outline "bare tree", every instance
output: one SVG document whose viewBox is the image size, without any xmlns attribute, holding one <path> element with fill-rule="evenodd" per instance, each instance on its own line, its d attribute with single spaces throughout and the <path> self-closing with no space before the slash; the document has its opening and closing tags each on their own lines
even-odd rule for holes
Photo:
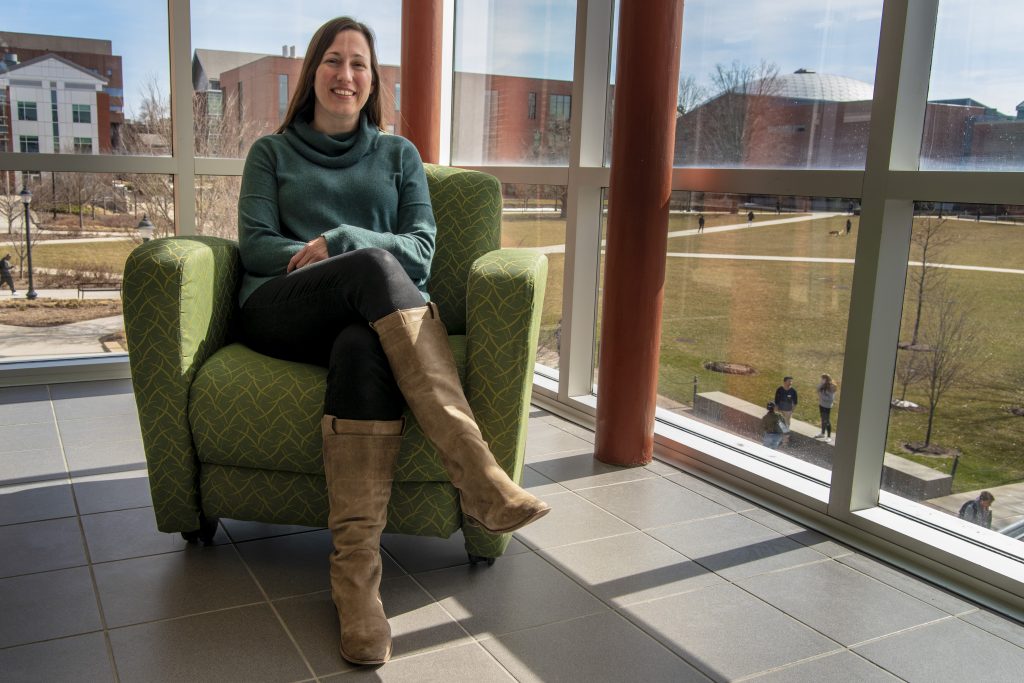
<svg viewBox="0 0 1024 683">
<path fill-rule="evenodd" d="M 780 90 L 781 83 L 778 77 L 778 66 L 763 59 L 758 65 L 747 65 L 735 60 L 729 65 L 718 64 L 710 75 L 711 91 L 718 93 L 698 107 L 693 107 L 703 99 L 703 92 L 687 79 L 680 83 L 680 112 L 689 118 L 683 127 L 688 158 L 711 164 L 733 164 L 741 162 L 746 151 L 752 148 L 752 141 L 765 133 L 772 99 Z"/>
<path fill-rule="evenodd" d="M 920 353 L 915 349 L 903 349 L 898 352 L 898 357 L 896 369 L 896 378 L 901 388 L 899 401 L 905 401 L 907 392 L 909 387 L 918 383 L 924 378 L 924 369 L 920 357 Z"/>
<path fill-rule="evenodd" d="M 237 104 L 229 97 L 218 112 L 208 112 L 199 98 L 194 99 L 196 156 L 236 157 L 243 153 L 264 130 L 265 123 L 237 116 Z M 197 179 L 196 194 L 196 229 L 199 234 L 237 238 L 237 206 L 240 178 L 236 176 L 203 176 Z M 125 134 L 125 145 L 130 152 L 153 153 L 154 148 L 169 144 L 171 133 L 168 99 L 153 81 L 143 87 L 141 112 L 135 123 Z M 161 236 L 174 234 L 173 177 L 150 174 L 136 174 L 127 178 L 144 203 L 143 208 L 156 229 L 155 234 Z"/>
<path fill-rule="evenodd" d="M 944 248 L 956 242 L 960 237 L 946 228 L 946 219 L 928 216 L 915 222 L 911 235 L 912 255 L 919 258 L 919 265 L 910 270 L 911 289 L 915 300 L 915 315 L 911 339 L 909 343 L 912 348 L 918 344 L 923 308 L 930 291 L 943 289 L 948 271 L 934 267 L 933 261 Z"/>
<path fill-rule="evenodd" d="M 11 172 L 7 171 L 0 171 L 0 216 L 6 224 L 8 234 L 12 235 L 15 229 L 15 225 L 23 211 L 23 209 L 18 191 Z"/>
<path fill-rule="evenodd" d="M 698 84 L 693 76 L 688 76 L 684 78 L 680 78 L 677 99 L 677 112 L 679 116 L 684 115 L 696 108 L 701 103 L 706 100 L 708 95 L 707 88 Z"/>
<path fill-rule="evenodd" d="M 67 204 L 68 213 L 78 213 L 78 230 L 84 230 L 85 211 L 87 206 L 91 205 L 109 191 L 109 184 L 104 184 L 96 174 L 86 173 L 57 173 L 55 179 L 58 196 L 63 197 Z"/>
<path fill-rule="evenodd" d="M 930 350 L 921 354 L 921 364 L 929 402 L 927 427 L 924 444 L 926 448 L 931 442 L 936 411 L 941 400 L 952 387 L 964 381 L 972 372 L 979 361 L 975 329 L 971 327 L 966 308 L 958 298 L 954 289 L 945 286 L 941 292 L 936 292 L 936 301 L 929 307 L 933 309 L 926 330 L 926 339 Z"/>
<path fill-rule="evenodd" d="M 535 135 L 532 151 L 532 157 L 541 163 L 559 165 L 568 163 L 571 146 L 570 122 L 568 119 L 552 118 L 547 121 L 543 131 L 538 131 Z M 559 211 L 560 218 L 566 218 L 567 185 L 544 185 L 539 188 L 545 198 L 554 199 Z"/>
</svg>

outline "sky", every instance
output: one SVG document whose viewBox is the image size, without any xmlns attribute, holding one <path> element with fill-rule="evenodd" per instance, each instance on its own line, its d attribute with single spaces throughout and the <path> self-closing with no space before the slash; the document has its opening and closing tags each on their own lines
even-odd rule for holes
<svg viewBox="0 0 1024 683">
<path fill-rule="evenodd" d="M 882 4 L 881 0 L 787 0 L 783 3 L 752 0 L 685 0 L 681 75 L 705 83 L 716 64 L 756 64 L 765 59 L 786 74 L 802 68 L 873 82 Z M 1009 115 L 1024 98 L 1024 3 L 1019 0 L 941 0 L 929 99 L 972 97 Z M 572 79 L 575 29 L 575 0 L 459 0 L 456 12 L 456 69 L 461 70 L 567 80 Z M 296 45 L 296 55 L 304 54 L 310 35 L 327 18 L 348 13 L 375 28 L 381 63 L 399 63 L 401 0 L 219 0 L 192 0 L 192 47 L 279 54 L 283 45 Z M 109 39 L 123 60 L 127 116 L 137 113 L 144 84 L 155 80 L 166 94 L 170 71 L 166 52 L 167 30 L 166 0 L 5 0 L 4 20 L 0 30 Z"/>
</svg>

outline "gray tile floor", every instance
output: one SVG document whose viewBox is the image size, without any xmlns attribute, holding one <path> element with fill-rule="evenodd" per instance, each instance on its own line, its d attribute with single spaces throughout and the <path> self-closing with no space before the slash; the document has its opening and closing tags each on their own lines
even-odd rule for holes
<svg viewBox="0 0 1024 683">
<path fill-rule="evenodd" d="M 383 595 L 395 637 L 395 660 L 381 668 L 353 670 L 336 653 L 337 624 L 328 590 L 328 532 L 223 519 L 214 546 L 196 547 L 154 528 L 136 410 L 126 381 L 0 389 L 0 678 L 6 681 L 342 681 L 361 676 L 388 681 L 692 681 L 723 680 L 792 681 L 1020 681 L 1024 667 L 1024 626 L 992 613 L 661 462 L 640 469 L 619 469 L 594 461 L 590 433 L 536 409 L 531 413 L 525 484 L 553 506 L 552 514 L 517 534 L 507 554 L 492 567 L 468 566 L 459 535 L 448 540 L 386 536 Z"/>
</svg>

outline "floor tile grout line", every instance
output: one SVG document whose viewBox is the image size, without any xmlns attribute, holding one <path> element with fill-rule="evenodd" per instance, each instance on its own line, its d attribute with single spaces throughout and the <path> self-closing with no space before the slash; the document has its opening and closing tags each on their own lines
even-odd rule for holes
<svg viewBox="0 0 1024 683">
<path fill-rule="evenodd" d="M 837 650 L 820 653 L 812 656 L 790 662 L 753 673 L 734 679 L 732 683 L 745 683 L 748 681 L 755 680 L 768 674 L 788 670 L 800 665 L 832 657 L 845 652 L 850 654 L 884 671 L 893 675 L 899 680 L 905 680 L 859 654 L 844 646 Z"/>
<path fill-rule="evenodd" d="M 263 597 L 265 603 L 269 608 L 295 649 L 303 663 L 315 681 L 319 681 L 319 677 L 305 653 L 300 646 L 278 610 L 274 605 L 267 592 L 233 540 L 229 544 Z M 230 539 L 230 535 L 225 527 L 225 533 Z M 218 521 L 219 526 L 224 526 Z"/>
<path fill-rule="evenodd" d="M 896 636 L 914 631 L 948 621 L 957 620 L 955 616 L 948 614 L 944 614 L 943 616 L 935 619 L 905 627 L 891 632 L 859 641 L 848 646 L 851 650 Z"/>
<path fill-rule="evenodd" d="M 77 495 L 71 476 L 71 469 L 64 447 L 60 424 L 57 416 L 50 384 L 45 386 L 48 397 L 60 453 L 66 472 L 79 531 L 83 554 L 89 574 L 108 659 L 115 683 L 119 683 L 120 677 L 109 631 L 109 626 L 104 609 L 88 543 Z"/>
</svg>

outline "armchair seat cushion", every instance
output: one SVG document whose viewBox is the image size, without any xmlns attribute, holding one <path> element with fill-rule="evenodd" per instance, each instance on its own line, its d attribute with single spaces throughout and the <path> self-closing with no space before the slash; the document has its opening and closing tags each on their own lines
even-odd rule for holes
<svg viewBox="0 0 1024 683">
<path fill-rule="evenodd" d="M 188 417 L 197 453 L 201 462 L 215 465 L 319 475 L 323 474 L 320 428 L 327 369 L 265 356 L 239 343 L 232 343 L 216 351 L 198 371 L 190 389 Z M 405 435 L 395 474 L 396 481 L 415 482 L 445 482 L 449 479 L 435 451 L 407 409 Z M 465 381 L 466 355 L 466 337 L 454 334 L 449 340 L 461 379 Z"/>
</svg>

